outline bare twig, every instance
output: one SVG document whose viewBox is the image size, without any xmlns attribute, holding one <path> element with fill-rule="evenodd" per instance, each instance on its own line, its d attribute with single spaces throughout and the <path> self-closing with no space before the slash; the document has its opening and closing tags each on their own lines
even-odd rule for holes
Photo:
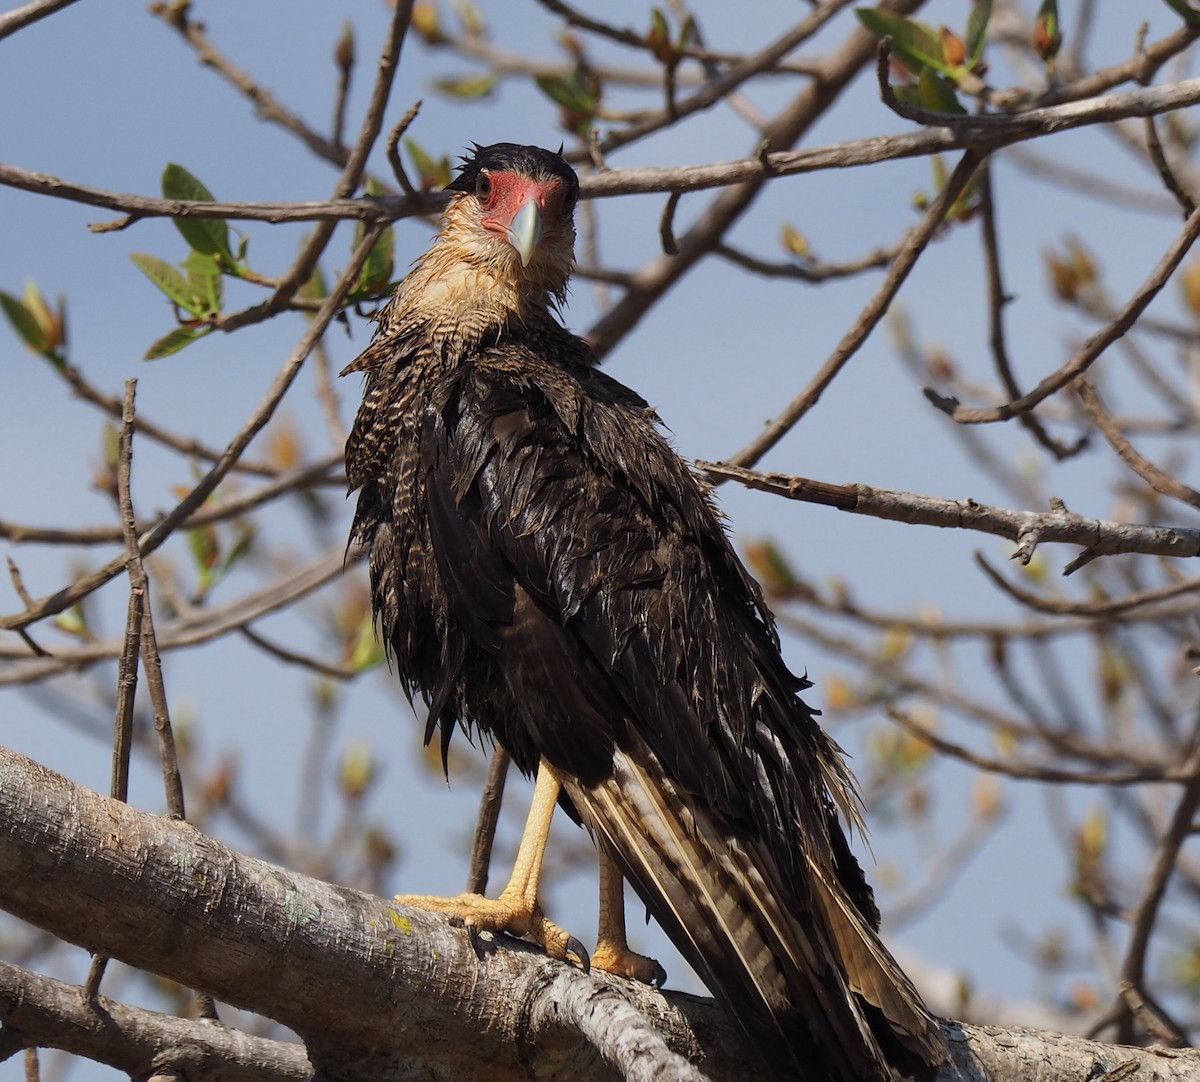
<svg viewBox="0 0 1200 1082">
<path fill-rule="evenodd" d="M 188 5 L 164 2 L 151 3 L 149 10 L 175 29 L 195 51 L 197 60 L 223 77 L 251 101 L 262 119 L 280 126 L 294 135 L 317 156 L 340 167 L 345 166 L 350 152 L 336 140 L 327 140 L 301 118 L 284 107 L 277 99 L 246 72 L 233 64 L 209 39 L 202 22 L 189 17 Z"/>
<path fill-rule="evenodd" d="M 345 488 L 345 478 L 336 471 L 343 461 L 343 453 L 339 450 L 312 464 L 277 476 L 275 480 L 236 497 L 204 506 L 186 519 L 181 525 L 191 528 L 212 524 L 234 518 L 283 496 L 319 485 Z M 102 526 L 67 528 L 57 528 L 16 523 L 0 519 L 0 537 L 18 544 L 29 543 L 84 546 L 117 542 L 123 539 L 121 526 Z M 163 521 L 162 517 L 137 524 L 139 533 L 151 531 Z M 31 607 L 36 602 L 27 592 L 20 595 L 24 604 Z"/>
<path fill-rule="evenodd" d="M 1089 380 L 1080 378 L 1075 386 L 1081 403 L 1085 411 L 1121 459 L 1144 481 L 1157 492 L 1194 508 L 1200 509 L 1200 492 L 1183 482 L 1176 479 L 1147 459 L 1136 450 L 1105 408 L 1097 390 Z"/>
<path fill-rule="evenodd" d="M 1141 767 L 1131 770 L 1106 769 L 1097 771 L 1071 770 L 1055 766 L 1028 763 L 1010 759 L 1000 759 L 978 753 L 945 738 L 914 720 L 909 714 L 895 706 L 887 706 L 886 714 L 908 733 L 928 744 L 936 750 L 984 771 L 1016 779 L 1058 784 L 1101 785 L 1116 785 L 1125 786 L 1182 780 L 1179 768 L 1166 764 L 1159 767 Z"/>
<path fill-rule="evenodd" d="M 665 255 L 674 256 L 678 254 L 678 245 L 673 230 L 673 224 L 675 213 L 681 196 L 679 192 L 674 192 L 669 195 L 661 216 L 659 229 L 661 246 Z"/>
<path fill-rule="evenodd" d="M 390 133 L 386 146 L 386 155 L 394 176 L 406 196 L 415 200 L 422 197 L 409 179 L 399 152 L 399 143 L 404 134 L 416 118 L 423 103 L 419 98 L 406 112 Z"/>
<path fill-rule="evenodd" d="M 998 374 L 1010 399 L 1019 398 L 1021 394 L 1008 357 L 1004 324 L 1004 308 L 1009 299 L 1003 285 L 996 220 L 995 193 L 991 178 L 991 169 L 986 166 L 980 170 L 981 223 L 987 273 L 990 343 Z M 1060 460 L 1074 456 L 1088 444 L 1086 435 L 1069 447 L 1052 438 L 1032 411 L 1019 414 L 1021 422 L 1038 443 Z"/>
<path fill-rule="evenodd" d="M 1040 109 L 1010 117 L 992 117 L 999 125 L 982 131 L 971 129 L 957 135 L 941 127 L 890 136 L 879 136 L 797 151 L 772 150 L 768 155 L 692 166 L 605 169 L 583 180 L 580 193 L 586 198 L 607 198 L 627 194 L 681 192 L 741 185 L 773 176 L 797 175 L 834 168 L 847 168 L 973 148 L 985 153 L 1051 133 L 1133 117 L 1143 117 L 1185 108 L 1200 102 L 1200 78 L 1163 86 L 1124 91 L 1106 97 Z M 59 177 L 0 163 L 0 185 L 123 212 L 137 219 L 153 217 L 184 217 L 281 222 L 357 220 L 367 222 L 427 215 L 443 206 L 445 194 L 367 198 L 333 197 L 322 201 L 240 202 L 174 200 L 113 191 L 76 183 Z M 820 104 L 859 68 L 844 69 L 850 58 L 840 57 L 822 69 Z M 767 127 L 767 137 L 779 130 L 781 137 L 770 141 L 773 147 L 794 130 L 795 118 L 791 113 Z M 852 59 L 862 65 L 857 52 Z"/>
<path fill-rule="evenodd" d="M 383 118 L 394 81 L 401 50 L 409 25 L 413 0 L 397 0 L 389 26 L 389 31 L 379 57 L 377 77 L 357 141 L 347 158 L 343 171 L 334 187 L 332 198 L 336 200 L 351 197 L 361 183 L 369 155 L 382 128 Z M 305 242 L 297 259 L 281 279 L 278 288 L 265 303 L 247 312 L 245 323 L 269 316 L 284 309 L 300 287 L 310 279 L 317 262 L 332 237 L 336 222 L 326 220 L 319 223 Z M 232 330 L 242 322 L 226 318 L 221 327 L 225 330 Z"/>
<path fill-rule="evenodd" d="M 207 474 L 171 512 L 166 515 L 141 539 L 140 546 L 143 558 L 158 548 L 212 493 L 254 437 L 268 421 L 299 371 L 311 350 L 341 307 L 343 299 L 358 275 L 383 226 L 378 224 L 367 228 L 342 275 L 329 294 L 290 357 L 276 377 L 264 398 Z M 117 557 L 54 594 L 41 598 L 22 612 L 0 618 L 0 629 L 22 628 L 66 609 L 120 573 L 125 561 L 123 557 Z"/>
<path fill-rule="evenodd" d="M 1129 986 L 1144 996 L 1145 964 L 1149 943 L 1168 882 L 1176 866 L 1179 851 L 1194 829 L 1195 816 L 1200 805 L 1200 748 L 1191 754 L 1180 772 L 1189 779 L 1168 827 L 1160 841 L 1145 889 L 1133 917 L 1129 942 L 1122 974 Z M 1175 1038 L 1187 1038 L 1176 1026 Z M 1159 1016 L 1167 1020 L 1163 1012 L 1158 1011 Z"/>
<path fill-rule="evenodd" d="M 482 895 L 486 890 L 489 874 L 492 849 L 510 762 L 509 756 L 503 747 L 497 744 L 490 760 L 488 774 L 484 785 L 472 844 L 466 891 Z"/>
<path fill-rule="evenodd" d="M 1200 556 L 1200 530 L 1132 524 L 1087 518 L 1060 507 L 1045 513 L 1012 510 L 981 504 L 971 499 L 950 500 L 855 484 L 838 485 L 775 473 L 760 473 L 733 464 L 697 461 L 696 467 L 716 477 L 736 480 L 747 487 L 859 514 L 916 524 L 977 530 L 1018 542 L 1014 557 L 1027 564 L 1039 543 L 1060 543 L 1084 546 L 1084 551 L 1063 570 L 1066 575 L 1098 556 L 1129 552 L 1185 557 Z"/>
<path fill-rule="evenodd" d="M 75 0 L 31 0 L 31 2 L 3 14 L 0 18 L 0 40 L 47 16 L 51 15 L 75 2 Z"/>
<path fill-rule="evenodd" d="M 1128 614 L 1133 611 L 1200 591 L 1200 579 L 1189 579 L 1155 590 L 1140 591 L 1129 596 L 1111 601 L 1074 601 L 1044 597 L 1025 590 L 1005 578 L 978 552 L 975 557 L 977 563 L 996 586 L 1020 602 L 1039 611 L 1060 615 L 1081 616 L 1097 619 L 1107 619 Z M 1161 618 L 1163 614 L 1158 610 L 1145 616 L 1148 620 Z"/>
<path fill-rule="evenodd" d="M 167 428 L 139 415 L 135 420 L 135 431 L 177 451 L 182 454 L 212 462 L 220 457 L 221 452 L 193 438 L 183 437 Z M 76 367 L 69 365 L 54 369 L 65 381 L 77 397 L 97 407 L 103 412 L 119 422 L 123 415 L 123 397 L 106 394 L 98 388 Z M 266 463 L 244 458 L 235 465 L 236 471 L 270 477 L 276 476 L 280 471 Z"/>
<path fill-rule="evenodd" d="M 919 224 L 909 232 L 884 281 L 805 389 L 749 444 L 730 459 L 733 464 L 746 467 L 752 466 L 783 438 L 817 402 L 822 394 L 862 345 L 884 315 L 921 254 L 944 223 L 949 209 L 963 192 L 982 160 L 974 152 L 968 151 L 961 158 L 939 195 L 926 211 Z"/>
<path fill-rule="evenodd" d="M 715 254 L 762 277 L 771 278 L 789 278 L 816 283 L 856 275 L 868 270 L 886 266 L 894 260 L 901 249 L 901 244 L 877 249 L 858 259 L 841 262 L 827 262 L 808 257 L 802 262 L 769 262 L 750 255 L 724 243 L 719 243 L 712 248 Z"/>
<path fill-rule="evenodd" d="M 134 426 L 136 379 L 128 379 L 126 383 L 121 427 L 118 446 L 117 485 L 120 516 L 126 544 L 125 564 L 130 583 L 129 600 L 125 636 L 118 666 L 117 707 L 114 733 L 111 796 L 123 801 L 127 800 L 134 703 L 137 684 L 142 628 L 145 609 L 146 583 L 138 549 L 136 525 L 131 495 L 132 439 Z"/>
<path fill-rule="evenodd" d="M 344 561 L 343 548 L 339 547 L 260 589 L 252 592 L 225 605 L 194 609 L 158 634 L 159 649 L 164 651 L 190 646 L 212 640 L 293 602 L 341 575 Z M 0 669 L 0 686 L 32 683 L 59 672 L 68 671 L 120 656 L 120 640 L 98 640 L 73 648 L 63 648 L 52 657 L 33 659 L 25 657 Z"/>
<path fill-rule="evenodd" d="M 946 398 L 929 389 L 925 393 L 932 403 L 959 423 L 978 424 L 1005 421 L 1031 409 L 1078 377 L 1115 341 L 1124 335 L 1163 288 L 1200 234 L 1200 210 L 1189 217 L 1184 229 L 1164 254 L 1152 273 L 1127 303 L 1107 325 L 1090 337 L 1068 362 L 1042 380 L 1032 391 L 1000 406 L 975 409 L 966 408 L 952 398 Z"/>
<path fill-rule="evenodd" d="M 586 337 L 601 357 L 649 311 L 662 295 L 720 242 L 731 227 L 752 204 L 769 178 L 777 175 L 774 153 L 792 146 L 830 106 L 874 52 L 874 38 L 863 29 L 852 32 L 845 43 L 824 61 L 816 78 L 764 128 L 753 166 L 742 181 L 716 197 L 679 242 L 679 254 L 674 257 L 660 256 L 634 276 L 629 292 L 594 324 Z M 902 14 L 920 7 L 920 0 L 885 0 L 884 8 Z M 837 4 L 827 4 L 814 13 L 800 40 L 819 26 Z M 593 181 L 607 190 L 613 177 L 611 171 L 597 174 Z M 786 36 L 751 63 L 762 61 L 792 35 Z M 612 138 L 603 142 L 604 151 L 611 150 Z M 685 190 L 685 185 L 672 185 L 671 190 Z M 680 103 L 681 115 L 687 103 Z M 622 136 L 633 137 L 628 129 Z"/>
<path fill-rule="evenodd" d="M 283 647 L 273 642 L 246 624 L 238 628 L 241 634 L 256 646 L 281 661 L 306 668 L 325 676 L 341 680 L 353 679 L 360 671 L 351 665 L 336 665 L 318 658 Z"/>
</svg>

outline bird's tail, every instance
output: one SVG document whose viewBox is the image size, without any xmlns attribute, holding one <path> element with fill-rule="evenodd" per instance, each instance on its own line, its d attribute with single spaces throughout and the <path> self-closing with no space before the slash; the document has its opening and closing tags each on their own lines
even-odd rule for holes
<svg viewBox="0 0 1200 1082">
<path fill-rule="evenodd" d="M 752 838 L 728 837 L 704 809 L 673 786 L 651 755 L 633 757 L 617 751 L 612 776 L 592 787 L 564 777 L 564 786 L 586 822 L 612 852 L 644 902 L 717 999 L 737 1019 L 769 1065 L 782 1077 L 830 1078 L 842 1082 L 881 1082 L 894 1078 L 894 1068 L 913 1074 L 942 1060 L 942 1040 L 936 1020 L 840 884 L 832 864 L 808 854 L 807 898 L 784 887 L 765 844 Z"/>
</svg>

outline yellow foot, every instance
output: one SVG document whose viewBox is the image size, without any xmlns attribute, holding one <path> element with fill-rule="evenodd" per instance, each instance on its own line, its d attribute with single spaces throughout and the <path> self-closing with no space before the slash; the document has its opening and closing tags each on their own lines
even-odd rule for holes
<svg viewBox="0 0 1200 1082">
<path fill-rule="evenodd" d="M 551 957 L 565 961 L 573 954 L 584 971 L 588 973 L 591 963 L 589 954 L 578 939 L 546 919 L 539 905 L 531 906 L 521 898 L 507 897 L 503 892 L 498 899 L 490 899 L 478 894 L 466 893 L 453 897 L 418 895 L 395 895 L 396 904 L 443 914 L 449 917 L 452 924 L 466 927 L 471 936 L 473 945 L 479 954 L 477 935 L 481 932 L 502 932 L 527 939 L 540 946 Z"/>
<path fill-rule="evenodd" d="M 656 960 L 632 951 L 626 945 L 607 940 L 600 940 L 591 957 L 591 964 L 596 968 L 620 976 L 646 983 L 661 989 L 665 984 L 667 977 L 665 970 Z"/>
</svg>

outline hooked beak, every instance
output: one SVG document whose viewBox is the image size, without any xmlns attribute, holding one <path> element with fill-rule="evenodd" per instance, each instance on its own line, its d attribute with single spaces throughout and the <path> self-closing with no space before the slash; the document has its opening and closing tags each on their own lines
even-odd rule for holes
<svg viewBox="0 0 1200 1082">
<path fill-rule="evenodd" d="M 523 268 L 528 266 L 543 232 L 543 218 L 541 210 L 535 198 L 529 197 L 522 205 L 509 224 L 506 235 L 509 242 L 519 255 Z"/>
</svg>

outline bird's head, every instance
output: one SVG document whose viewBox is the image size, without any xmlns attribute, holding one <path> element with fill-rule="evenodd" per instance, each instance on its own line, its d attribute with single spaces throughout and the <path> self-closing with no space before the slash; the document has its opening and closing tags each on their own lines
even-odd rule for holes
<svg viewBox="0 0 1200 1082">
<path fill-rule="evenodd" d="M 463 162 L 460 174 L 447 188 L 456 194 L 446 212 L 446 225 L 458 250 L 472 260 L 492 267 L 503 276 L 559 297 L 563 296 L 574 258 L 574 211 L 580 187 L 576 173 L 559 154 L 541 148 L 508 143 L 477 147 Z"/>
</svg>

